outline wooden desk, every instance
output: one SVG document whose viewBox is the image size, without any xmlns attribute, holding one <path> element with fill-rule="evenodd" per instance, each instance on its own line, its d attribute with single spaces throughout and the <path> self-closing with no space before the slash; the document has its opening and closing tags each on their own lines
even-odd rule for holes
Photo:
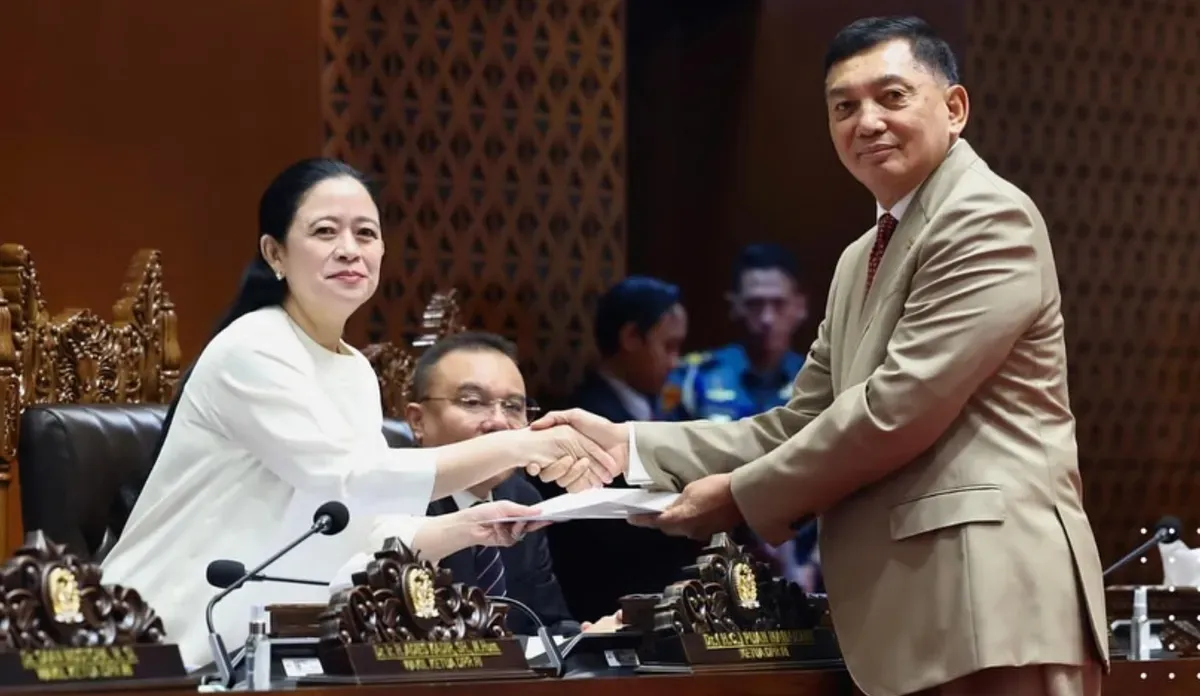
<svg viewBox="0 0 1200 696">
<path fill-rule="evenodd" d="M 434 684 L 307 688 L 299 692 L 307 696 L 350 696 L 395 693 L 404 696 L 560 696 L 566 689 L 574 696 L 761 696 L 863 696 L 853 685 L 847 673 L 839 670 L 714 674 L 691 676 L 653 676 L 560 680 L 469 682 Z M 1138 663 L 1118 661 L 1104 683 L 1104 696 L 1200 696 L 1200 659 Z M 177 696 L 195 691 L 133 691 L 107 692 L 107 696 Z M 296 696 L 296 691 L 276 691 L 273 696 Z M 76 693 L 93 695 L 100 692 L 90 690 Z"/>
</svg>

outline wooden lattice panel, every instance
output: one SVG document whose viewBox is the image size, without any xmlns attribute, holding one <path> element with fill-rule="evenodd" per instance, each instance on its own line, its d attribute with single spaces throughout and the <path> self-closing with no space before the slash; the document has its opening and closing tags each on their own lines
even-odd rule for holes
<svg viewBox="0 0 1200 696">
<path fill-rule="evenodd" d="M 591 328 L 595 298 L 624 272 L 625 238 L 622 5 L 619 0 L 375 0 L 326 0 L 323 16 L 325 155 L 342 158 L 382 180 L 387 250 L 380 292 L 349 332 L 357 342 L 409 341 L 421 323 L 421 311 L 436 288 L 458 289 L 465 325 L 499 332 L 517 341 L 532 392 L 559 396 L 577 380 L 592 351 Z"/>
<path fill-rule="evenodd" d="M 1144 539 L 1142 532 L 1166 512 L 1180 516 L 1186 524 L 1185 540 L 1196 546 L 1200 513 L 1200 323 L 1200 113 L 1200 5 L 1193 0 L 1161 0 L 1135 3 L 1094 0 L 973 0 L 969 17 L 969 49 L 964 72 L 975 110 L 966 135 L 999 172 L 1026 190 L 1037 202 L 1050 225 L 1064 299 L 1072 402 L 1077 417 L 1086 504 L 1106 562 L 1114 561 Z M 1150 556 L 1140 579 L 1150 581 L 1162 579 L 1157 553 Z"/>
</svg>

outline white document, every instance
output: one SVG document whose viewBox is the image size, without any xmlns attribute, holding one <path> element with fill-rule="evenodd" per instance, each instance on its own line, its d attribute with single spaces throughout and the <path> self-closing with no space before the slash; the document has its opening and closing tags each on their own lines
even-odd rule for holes
<svg viewBox="0 0 1200 696">
<path fill-rule="evenodd" d="M 545 654 L 545 648 L 538 636 L 528 637 L 525 650 L 525 659 L 531 660 Z M 551 638 L 556 646 L 560 647 L 570 639 L 566 636 L 552 635 Z"/>
<path fill-rule="evenodd" d="M 675 492 L 654 492 L 641 489 L 599 488 L 576 493 L 564 494 L 544 501 L 537 506 L 541 512 L 538 516 L 500 519 L 496 522 L 544 520 L 558 522 L 579 519 L 624 519 L 636 515 L 661 513 L 679 496 Z"/>
</svg>

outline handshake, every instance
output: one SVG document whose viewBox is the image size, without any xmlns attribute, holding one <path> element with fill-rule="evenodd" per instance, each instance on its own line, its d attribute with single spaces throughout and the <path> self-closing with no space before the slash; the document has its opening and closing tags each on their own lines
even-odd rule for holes
<svg viewBox="0 0 1200 696">
<path fill-rule="evenodd" d="M 627 424 L 616 424 L 604 418 L 580 409 L 551 412 L 531 424 L 527 432 L 529 448 L 523 453 L 527 460 L 525 467 L 527 473 L 545 482 L 552 482 L 569 492 L 577 492 L 608 485 L 615 477 L 626 473 L 629 460 L 629 429 Z"/>
<path fill-rule="evenodd" d="M 604 418 L 580 409 L 548 413 L 517 434 L 522 438 L 519 463 L 529 474 L 547 482 L 552 482 L 572 493 L 606 486 L 617 476 L 627 474 L 630 460 L 630 425 L 616 424 Z M 676 499 L 662 512 L 631 517 L 628 521 L 634 525 L 653 528 L 670 535 L 706 540 L 716 532 L 733 530 L 745 520 L 733 497 L 731 474 L 717 473 L 704 476 L 687 484 Z M 524 533 L 543 527 L 545 522 L 515 522 L 496 537 L 495 524 L 487 521 L 535 514 L 538 510 L 504 501 L 472 508 L 470 514 L 478 515 L 477 523 L 492 530 L 486 541 L 475 540 L 476 545 L 509 545 L 520 540 Z"/>
</svg>

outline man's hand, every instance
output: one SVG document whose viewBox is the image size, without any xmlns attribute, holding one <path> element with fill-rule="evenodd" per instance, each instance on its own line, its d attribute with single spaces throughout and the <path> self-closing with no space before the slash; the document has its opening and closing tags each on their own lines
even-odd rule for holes
<svg viewBox="0 0 1200 696">
<path fill-rule="evenodd" d="M 624 470 L 613 455 L 585 434 L 567 425 L 545 424 L 525 431 L 528 445 L 526 470 L 546 482 L 554 482 L 571 493 L 604 486 L 612 482 L 614 476 Z"/>
<path fill-rule="evenodd" d="M 698 540 L 707 541 L 714 533 L 731 531 L 744 521 L 743 515 L 737 506 L 732 493 L 730 474 L 715 474 L 700 479 L 686 486 L 676 500 L 660 514 L 631 517 L 630 522 L 638 526 L 652 527 L 674 536 L 684 536 Z"/>
<path fill-rule="evenodd" d="M 529 474 L 547 482 L 555 481 L 571 492 L 599 486 L 591 485 L 597 479 L 603 482 L 598 485 L 607 485 L 615 476 L 623 474 L 627 470 L 629 455 L 628 441 L 629 435 L 628 426 L 624 424 L 615 424 L 602 417 L 580 409 L 550 412 L 530 425 L 531 430 L 551 432 L 572 431 L 580 442 L 577 447 L 596 446 L 602 451 L 600 456 L 588 449 L 590 477 L 584 480 L 581 472 L 572 472 L 572 458 L 566 455 L 547 465 L 540 462 L 531 462 L 526 469 Z M 570 438 L 563 434 L 565 444 Z"/>
<path fill-rule="evenodd" d="M 498 500 L 493 502 L 478 504 L 454 514 L 460 518 L 455 521 L 467 526 L 466 531 L 471 545 L 507 547 L 519 542 L 527 533 L 541 529 L 551 523 L 546 521 L 519 522 L 496 522 L 508 518 L 536 516 L 541 510 L 505 500 Z"/>
<path fill-rule="evenodd" d="M 582 631 L 586 633 L 612 633 L 624 626 L 621 609 L 614 613 L 614 614 L 600 618 L 595 622 L 584 621 L 581 625 Z"/>
</svg>

